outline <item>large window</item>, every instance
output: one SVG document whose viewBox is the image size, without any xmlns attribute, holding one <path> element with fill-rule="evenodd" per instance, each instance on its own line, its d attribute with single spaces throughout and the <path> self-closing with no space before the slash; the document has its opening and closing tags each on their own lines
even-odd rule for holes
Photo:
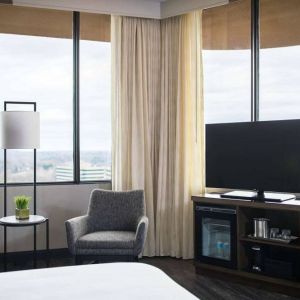
<svg viewBox="0 0 300 300">
<path fill-rule="evenodd" d="M 37 159 L 37 181 L 56 181 L 56 171 L 62 164 L 73 168 L 72 143 L 72 41 L 68 39 L 42 37 L 7 34 L 0 34 L 0 70 L 0 81 L 3 85 L 1 92 L 2 99 L 10 101 L 36 101 L 41 117 L 41 147 L 38 152 Z M 32 176 L 32 151 L 8 151 L 8 181 L 17 182 L 30 181 Z M 16 109 L 15 106 L 8 106 L 8 109 Z"/>
<path fill-rule="evenodd" d="M 247 121 L 251 120 L 251 0 L 240 0 L 227 5 L 205 10 L 203 13 L 203 48 L 204 82 L 205 116 L 206 123 L 218 123 Z"/>
<path fill-rule="evenodd" d="M 103 22 L 109 22 L 109 18 L 106 19 L 101 16 L 93 14 L 81 13 L 80 20 L 80 119 L 80 178 L 82 181 L 99 180 L 111 180 L 111 139 L 110 88 L 111 82 L 110 73 L 111 53 L 109 39 L 109 35 L 102 29 L 107 27 L 103 26 Z"/>
<path fill-rule="evenodd" d="M 300 0 L 260 0 L 260 33 L 261 37 L 260 62 L 260 120 L 300 119 L 300 20 Z"/>
<path fill-rule="evenodd" d="M 110 94 L 110 46 L 108 33 L 110 20 L 109 16 L 95 15 L 100 22 L 102 35 L 98 36 L 99 41 L 83 40 L 80 45 L 82 51 L 77 53 L 80 57 L 82 70 L 81 74 L 81 92 L 79 98 L 75 99 L 73 90 L 77 88 L 74 79 L 74 46 L 73 39 L 80 33 L 73 30 L 73 13 L 69 12 L 8 6 L 0 6 L 0 58 L 1 106 L 3 111 L 3 101 L 36 101 L 38 110 L 41 116 L 41 146 L 37 153 L 37 182 L 75 181 L 75 160 L 81 158 L 82 171 L 87 170 L 89 175 L 80 179 L 95 180 L 105 180 L 110 179 Z M 8 171 L 8 182 L 31 182 L 33 177 L 33 151 L 9 150 L 7 163 Z M 75 100 L 81 104 L 79 113 L 80 117 L 81 143 L 77 149 L 83 149 L 81 153 L 75 150 L 74 136 L 75 130 L 74 110 Z M 83 22 L 85 31 L 90 32 L 95 24 Z M 3 181 L 3 156 L 1 153 L 0 162 L 0 172 Z M 8 106 L 8 110 L 22 110 L 26 107 Z M 100 176 L 97 170 L 102 170 L 105 166 L 106 177 Z"/>
<path fill-rule="evenodd" d="M 38 110 L 41 116 L 41 146 L 37 153 L 37 181 L 42 182 L 52 182 L 57 180 L 57 169 L 63 166 L 69 166 L 73 171 L 73 118 L 72 105 L 73 101 L 72 80 L 72 13 L 56 11 L 5 6 L 0 8 L 0 71 L 1 93 L 1 110 L 3 110 L 3 101 L 36 101 Z M 33 151 L 8 150 L 8 182 L 27 182 L 32 181 L 33 171 Z M 7 106 L 8 110 L 25 110 L 27 106 L 22 107 L 14 106 Z"/>
<path fill-rule="evenodd" d="M 273 120 L 300 119 L 300 26 L 300 0 L 235 0 L 226 5 L 208 9 L 203 11 L 203 49 L 205 113 L 206 123 L 214 123 Z M 256 47 L 255 42 L 259 37 L 260 47 Z M 252 43 L 251 45 L 251 26 L 252 28 Z M 253 17 L 251 21 L 251 12 Z"/>
</svg>

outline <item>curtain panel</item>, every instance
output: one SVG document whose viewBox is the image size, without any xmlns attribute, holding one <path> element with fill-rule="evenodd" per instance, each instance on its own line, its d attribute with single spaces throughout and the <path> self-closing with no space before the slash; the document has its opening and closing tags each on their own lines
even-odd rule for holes
<svg viewBox="0 0 300 300">
<path fill-rule="evenodd" d="M 124 190 L 140 188 L 145 190 L 146 207 L 150 225 L 144 256 L 164 255 L 187 258 L 193 258 L 193 224 L 191 195 L 204 192 L 204 131 L 202 79 L 201 11 L 192 13 L 163 20 L 158 20 L 113 16 L 112 23 L 113 74 L 112 79 L 113 165 L 113 190 Z"/>
</svg>

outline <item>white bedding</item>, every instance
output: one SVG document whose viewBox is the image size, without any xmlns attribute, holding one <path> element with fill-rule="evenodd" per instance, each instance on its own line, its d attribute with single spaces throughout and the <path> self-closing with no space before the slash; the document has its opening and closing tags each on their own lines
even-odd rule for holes
<svg viewBox="0 0 300 300">
<path fill-rule="evenodd" d="M 0 291 L 1 299 L 10 300 L 22 299 L 27 300 L 77 300 L 114 299 L 175 299 L 192 300 L 197 298 L 176 283 L 162 271 L 155 267 L 140 263 L 112 263 L 108 264 L 100 264 L 53 268 L 22 271 L 4 273 L 0 274 Z"/>
</svg>

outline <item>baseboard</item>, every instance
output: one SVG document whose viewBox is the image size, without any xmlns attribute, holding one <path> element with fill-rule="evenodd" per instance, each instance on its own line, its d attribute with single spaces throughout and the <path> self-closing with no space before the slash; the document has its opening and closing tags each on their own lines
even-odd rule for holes
<svg viewBox="0 0 300 300">
<path fill-rule="evenodd" d="M 17 252 L 8 252 L 7 254 L 7 258 L 10 259 L 15 259 L 27 257 L 31 257 L 34 255 L 34 251 L 21 251 Z M 53 257 L 71 257 L 71 255 L 69 252 L 68 248 L 60 248 L 58 249 L 50 249 L 49 252 L 50 256 Z M 45 250 L 37 250 L 36 252 L 37 258 L 46 258 L 47 256 L 47 251 Z M 0 259 L 3 259 L 4 254 L 2 252 L 0 255 Z"/>
</svg>

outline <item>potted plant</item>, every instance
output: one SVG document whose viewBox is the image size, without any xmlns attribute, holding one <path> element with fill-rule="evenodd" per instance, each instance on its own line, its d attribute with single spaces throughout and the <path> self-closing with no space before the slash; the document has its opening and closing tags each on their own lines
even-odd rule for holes
<svg viewBox="0 0 300 300">
<path fill-rule="evenodd" d="M 16 206 L 15 212 L 16 216 L 16 219 L 23 220 L 25 219 L 29 219 L 29 204 L 32 198 L 24 195 L 19 195 L 13 198 Z"/>
</svg>

